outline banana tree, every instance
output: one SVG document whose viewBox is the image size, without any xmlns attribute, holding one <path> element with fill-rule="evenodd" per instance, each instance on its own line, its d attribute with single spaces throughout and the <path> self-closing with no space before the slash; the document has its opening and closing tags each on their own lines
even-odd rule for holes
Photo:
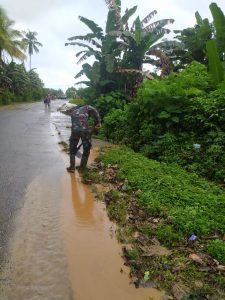
<svg viewBox="0 0 225 300">
<path fill-rule="evenodd" d="M 206 65 L 208 64 L 207 57 L 206 45 L 207 41 L 213 37 L 214 31 L 214 27 L 210 23 L 208 19 L 203 19 L 197 11 L 195 14 L 196 22 L 197 24 L 193 27 L 182 30 L 173 31 L 177 34 L 176 38 L 184 45 L 183 50 L 180 54 L 181 54 L 180 61 L 184 68 L 186 64 L 193 62 L 191 61 L 195 60 Z"/>
<path fill-rule="evenodd" d="M 215 37 L 218 51 L 221 61 L 225 61 L 225 18 L 224 14 L 220 8 L 221 7 L 218 7 L 216 3 L 211 3 L 209 7 L 212 15 L 213 17 L 213 21 L 215 29 Z"/>
<path fill-rule="evenodd" d="M 148 21 L 158 12 L 154 11 L 149 14 L 141 21 L 138 16 L 130 29 L 128 22 L 130 18 L 136 12 L 137 6 L 127 9 L 123 15 L 121 13 L 121 0 L 106 0 L 106 3 L 109 9 L 107 19 L 105 31 L 93 21 L 83 17 L 79 17 L 82 22 L 90 28 L 91 32 L 83 36 L 79 35 L 70 37 L 65 45 L 70 45 L 83 47 L 84 49 L 76 54 L 79 59 L 78 63 L 82 62 L 92 55 L 99 64 L 100 82 L 107 82 L 111 87 L 112 81 L 121 86 L 120 78 L 118 76 L 118 70 L 125 69 L 135 69 L 142 72 L 142 66 L 145 58 L 148 58 L 147 53 L 150 49 L 152 45 L 162 38 L 164 34 L 170 31 L 163 26 L 174 22 L 174 19 L 167 19 L 158 21 L 151 23 Z M 77 78 L 86 72 L 83 69 L 74 77 Z M 142 79 L 140 73 L 136 72 L 137 76 Z M 134 78 L 135 83 L 137 78 Z"/>
<path fill-rule="evenodd" d="M 129 27 L 128 22 L 129 17 L 135 13 L 137 7 L 134 7 L 130 10 L 126 10 L 125 16 L 121 18 L 120 24 L 122 24 L 121 29 L 115 32 L 111 32 L 110 34 L 116 36 L 121 39 L 126 43 L 126 48 L 123 54 L 122 60 L 120 66 L 119 72 L 124 74 L 128 74 L 127 70 L 130 69 L 133 71 L 129 73 L 134 75 L 129 77 L 129 84 L 124 77 L 126 88 L 131 91 L 131 96 L 134 96 L 139 85 L 146 76 L 143 72 L 143 64 L 152 62 L 152 55 L 159 57 L 161 64 L 161 73 L 162 77 L 170 73 L 172 69 L 169 60 L 163 52 L 158 49 L 153 49 L 153 45 L 156 45 L 157 43 L 165 34 L 170 32 L 170 30 L 163 27 L 174 22 L 174 19 L 167 19 L 161 20 L 151 23 L 151 19 L 158 13 L 155 9 L 147 15 L 141 22 L 139 16 L 136 18 L 131 27 Z"/>
<path fill-rule="evenodd" d="M 165 19 L 150 23 L 150 21 L 158 12 L 155 10 L 151 12 L 141 21 L 138 15 L 130 28 L 129 29 L 128 20 L 135 12 L 137 7 L 136 6 L 131 9 L 126 11 L 125 15 L 121 19 L 119 23 L 120 25 L 120 30 L 115 31 L 111 31 L 109 34 L 117 37 L 123 39 L 126 45 L 126 49 L 123 56 L 122 64 L 124 67 L 128 67 L 140 70 L 142 70 L 143 61 L 145 60 L 147 53 L 155 43 L 161 39 L 165 34 L 170 32 L 170 30 L 163 27 L 174 22 L 174 19 Z"/>
<path fill-rule="evenodd" d="M 108 84 L 110 85 L 115 79 L 113 73 L 114 70 L 118 65 L 120 58 L 121 51 L 124 49 L 124 41 L 118 41 L 117 38 L 109 34 L 109 32 L 117 30 L 120 26 L 117 22 L 117 11 L 113 10 L 109 10 L 106 23 L 105 34 L 102 28 L 98 26 L 95 22 L 86 18 L 80 16 L 79 18 L 84 24 L 88 26 L 91 32 L 83 36 L 79 35 L 70 37 L 65 45 L 67 46 L 69 45 L 82 47 L 85 49 L 76 53 L 76 57 L 79 57 L 78 64 L 84 61 L 88 58 L 92 56 L 95 58 L 96 62 L 94 66 L 93 72 L 96 71 L 96 64 L 98 61 L 98 71 L 99 73 L 95 75 L 100 77 L 99 82 L 105 82 L 104 87 Z M 76 79 L 85 73 L 85 71 L 82 67 L 82 69 L 75 77 Z M 78 42 L 75 40 L 80 40 Z"/>
<path fill-rule="evenodd" d="M 217 5 L 216 3 L 211 3 L 209 7 L 210 7 L 211 13 L 213 17 L 213 22 L 215 29 L 215 38 L 208 41 L 206 45 L 209 64 L 209 71 L 212 75 L 215 84 L 217 84 L 223 81 L 224 81 L 225 76 L 224 75 L 224 68 L 223 64 L 225 61 L 225 17 L 222 11 Z"/>
</svg>

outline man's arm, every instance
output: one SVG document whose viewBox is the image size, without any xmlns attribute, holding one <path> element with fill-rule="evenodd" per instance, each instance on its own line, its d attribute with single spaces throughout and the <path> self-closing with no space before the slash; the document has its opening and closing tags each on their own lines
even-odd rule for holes
<svg viewBox="0 0 225 300">
<path fill-rule="evenodd" d="M 88 106 L 88 108 L 90 116 L 93 116 L 95 120 L 95 127 L 96 129 L 100 129 L 101 127 L 101 120 L 100 116 L 98 112 L 94 107 L 90 106 Z"/>
</svg>

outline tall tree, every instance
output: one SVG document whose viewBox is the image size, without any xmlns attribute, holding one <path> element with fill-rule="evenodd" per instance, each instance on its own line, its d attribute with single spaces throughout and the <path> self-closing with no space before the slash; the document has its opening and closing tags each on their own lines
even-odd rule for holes
<svg viewBox="0 0 225 300">
<path fill-rule="evenodd" d="M 30 71 L 31 69 L 31 57 L 34 53 L 34 52 L 38 53 L 39 51 L 39 47 L 44 46 L 39 42 L 38 41 L 36 37 L 39 34 L 36 32 L 31 32 L 29 29 L 28 32 L 24 32 L 25 37 L 22 40 L 25 46 L 25 49 L 29 51 L 28 52 L 30 59 Z"/>
<path fill-rule="evenodd" d="M 79 17 L 81 21 L 87 25 L 91 29 L 91 33 L 81 36 L 82 35 L 70 37 L 65 45 L 75 45 L 83 47 L 87 49 L 81 51 L 76 54 L 77 57 L 80 57 L 79 62 L 83 61 L 89 57 L 94 56 L 96 60 L 92 67 L 88 64 L 84 64 L 81 71 L 74 77 L 77 78 L 84 74 L 90 79 L 90 82 L 82 82 L 91 86 L 100 86 L 100 90 L 104 92 L 102 88 L 106 86 L 115 89 L 115 84 L 117 81 L 117 85 L 122 86 L 119 74 L 123 72 L 129 73 L 129 77 L 135 77 L 135 70 L 138 77 L 142 77 L 142 65 L 149 57 L 147 53 L 152 45 L 162 38 L 164 34 L 169 32 L 169 30 L 164 28 L 165 24 L 173 23 L 173 19 L 160 20 L 156 22 L 149 24 L 149 20 L 156 14 L 156 11 L 151 12 L 144 20 L 140 21 L 139 17 L 137 17 L 132 27 L 129 29 L 128 21 L 132 15 L 136 12 L 137 6 L 135 6 L 125 11 L 124 15 L 121 15 L 121 0 L 106 0 L 106 3 L 109 9 L 106 24 L 105 32 L 94 22 L 83 17 Z M 87 43 L 76 42 L 76 40 L 81 40 L 87 42 Z M 155 51 L 153 55 L 159 54 L 159 51 Z M 134 85 L 132 81 L 130 85 Z M 160 59 L 163 57 L 161 54 Z"/>
<path fill-rule="evenodd" d="M 9 19 L 4 10 L 1 6 L 0 9 L 0 60 L 2 63 L 3 59 L 3 53 L 4 51 L 9 54 L 12 58 L 14 57 L 22 60 L 25 59 L 25 55 L 23 51 L 23 45 L 21 41 L 22 36 L 21 32 L 13 28 L 13 26 L 15 22 Z"/>
</svg>

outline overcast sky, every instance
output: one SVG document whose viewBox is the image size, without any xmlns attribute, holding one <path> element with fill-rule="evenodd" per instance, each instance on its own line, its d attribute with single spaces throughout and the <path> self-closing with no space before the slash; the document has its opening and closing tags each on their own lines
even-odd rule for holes
<svg viewBox="0 0 225 300">
<path fill-rule="evenodd" d="M 88 27 L 79 20 L 77 16 L 83 16 L 94 21 L 102 27 L 105 28 L 107 12 L 107 7 L 104 0 L 0 0 L 0 5 L 6 10 L 8 17 L 16 22 L 15 28 L 21 30 L 29 30 L 38 32 L 37 39 L 44 45 L 40 49 L 40 53 L 32 55 L 32 68 L 36 68 L 36 70 L 47 87 L 56 89 L 60 88 L 65 91 L 68 87 L 73 86 L 75 82 L 74 75 L 80 71 L 81 65 L 76 65 L 77 59 L 74 55 L 79 48 L 64 45 L 68 37 L 85 34 L 89 31 Z M 127 7 L 130 8 L 138 4 L 138 9 L 134 16 L 139 15 L 141 19 L 153 10 L 157 10 L 157 15 L 151 20 L 155 21 L 164 18 L 171 18 L 175 19 L 175 24 L 168 26 L 172 30 L 186 28 L 195 24 L 194 12 L 199 11 L 202 18 L 208 18 L 212 20 L 209 8 L 210 0 L 159 0 L 155 1 L 147 0 L 122 0 L 122 11 L 124 12 Z M 214 2 L 225 12 L 225 0 L 218 0 Z M 29 64 L 27 59 L 26 65 L 28 69 Z"/>
</svg>

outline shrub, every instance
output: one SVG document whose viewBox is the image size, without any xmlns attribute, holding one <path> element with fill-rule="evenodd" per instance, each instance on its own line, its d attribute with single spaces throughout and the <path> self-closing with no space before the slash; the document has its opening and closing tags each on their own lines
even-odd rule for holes
<svg viewBox="0 0 225 300">
<path fill-rule="evenodd" d="M 115 142 L 119 142 L 124 141 L 124 139 L 126 136 L 127 120 L 127 116 L 126 111 L 119 109 L 114 109 L 110 111 L 110 112 L 104 119 L 104 123 L 103 132 L 104 136 L 109 140 L 113 140 Z"/>
<path fill-rule="evenodd" d="M 94 104 L 96 108 L 97 108 L 99 112 L 101 117 L 103 118 L 109 113 L 114 109 L 123 109 L 126 103 L 126 100 L 123 94 L 122 94 L 119 92 L 115 91 L 105 95 L 102 95 L 96 99 L 95 98 Z"/>
</svg>

